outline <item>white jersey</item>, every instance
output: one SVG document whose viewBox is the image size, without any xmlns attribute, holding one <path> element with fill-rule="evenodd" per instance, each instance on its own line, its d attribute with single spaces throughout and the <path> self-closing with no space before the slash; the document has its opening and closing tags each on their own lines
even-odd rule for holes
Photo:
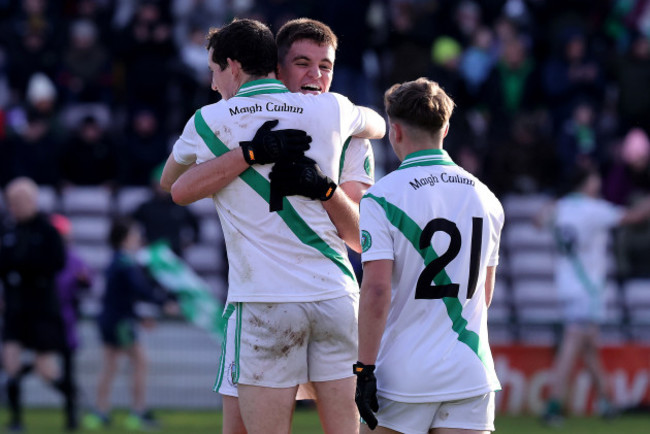
<svg viewBox="0 0 650 434">
<path fill-rule="evenodd" d="M 342 184 L 346 182 L 353 181 L 359 182 L 370 185 L 374 185 L 374 155 L 371 143 L 368 139 L 349 137 L 344 144 L 344 150 L 340 165 L 340 177 L 337 184 Z"/>
<path fill-rule="evenodd" d="M 320 201 L 294 195 L 283 200 L 284 210 L 277 212 L 269 212 L 269 175 L 273 164 L 251 166 L 230 184 L 213 196 L 223 229 L 229 262 L 228 302 L 299 302 L 324 300 L 359 291 L 344 243 Z M 251 140 L 256 131 L 265 121 L 279 119 L 276 129 L 305 129 L 313 140 L 306 155 L 315 160 L 326 175 L 333 179 L 339 179 L 340 162 L 345 139 L 365 129 L 365 115 L 345 97 L 332 93 L 317 96 L 291 93 L 277 80 L 264 79 L 246 83 L 233 98 L 203 107 L 189 121 L 173 149 L 174 159 L 181 164 L 202 163 L 239 146 L 239 141 Z"/>
<path fill-rule="evenodd" d="M 485 295 L 486 266 L 497 266 L 500 238 L 505 216 L 501 204 L 488 188 L 475 177 L 455 164 L 444 150 L 424 150 L 408 155 L 397 170 L 380 179 L 361 200 L 361 225 L 362 262 L 385 259 L 393 260 L 392 295 L 390 308 L 376 363 L 378 394 L 397 402 L 439 402 L 473 397 L 500 389 L 488 343 Z"/>
<path fill-rule="evenodd" d="M 607 268 L 607 245 L 610 229 L 619 223 L 625 210 L 602 199 L 593 198 L 577 193 L 565 196 L 557 202 L 555 212 L 554 231 L 559 254 L 556 265 L 556 286 L 561 304 L 564 308 L 566 319 L 570 321 L 601 321 L 605 315 L 604 294 Z"/>
</svg>

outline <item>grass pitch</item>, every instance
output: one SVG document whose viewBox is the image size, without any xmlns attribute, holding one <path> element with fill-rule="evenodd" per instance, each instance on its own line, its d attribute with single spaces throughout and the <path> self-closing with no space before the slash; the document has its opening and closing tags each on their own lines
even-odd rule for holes
<svg viewBox="0 0 650 434">
<path fill-rule="evenodd" d="M 623 415 L 612 421 L 606 422 L 594 417 L 568 418 L 564 426 L 560 428 L 549 428 L 540 425 L 537 418 L 530 416 L 496 416 L 496 434 L 552 434 L 556 433 L 577 434 L 650 434 L 650 414 Z M 221 434 L 222 415 L 218 412 L 204 411 L 181 411 L 160 409 L 155 412 L 161 423 L 161 429 L 155 432 L 162 434 Z M 56 434 L 66 432 L 62 429 L 63 421 L 61 411 L 53 409 L 30 409 L 25 412 L 25 434 Z M 322 434 L 317 415 L 315 410 L 301 410 L 296 411 L 293 426 L 293 434 Z M 80 429 L 79 433 L 92 433 L 113 434 L 129 432 L 125 427 L 123 422 L 126 417 L 126 412 L 119 411 L 114 413 L 111 428 L 96 431 Z M 2 411 L 1 421 L 3 426 L 7 419 L 6 411 Z"/>
</svg>

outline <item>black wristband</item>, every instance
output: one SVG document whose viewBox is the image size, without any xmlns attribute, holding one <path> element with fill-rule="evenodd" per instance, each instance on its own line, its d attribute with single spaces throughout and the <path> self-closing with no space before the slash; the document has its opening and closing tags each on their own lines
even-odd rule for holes
<svg viewBox="0 0 650 434">
<path fill-rule="evenodd" d="M 373 374 L 376 366 L 374 364 L 372 365 L 366 365 L 358 361 L 353 366 L 353 373 L 359 377 L 365 378 L 366 377 Z"/>
<path fill-rule="evenodd" d="M 325 192 L 319 199 L 321 201 L 326 201 L 332 198 L 337 187 L 337 184 L 330 179 L 328 178 L 329 182 L 328 184 L 328 188 Z"/>
</svg>

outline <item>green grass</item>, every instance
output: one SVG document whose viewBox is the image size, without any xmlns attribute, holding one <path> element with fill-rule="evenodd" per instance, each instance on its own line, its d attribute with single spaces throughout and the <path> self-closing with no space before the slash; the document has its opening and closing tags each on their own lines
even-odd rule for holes
<svg viewBox="0 0 650 434">
<path fill-rule="evenodd" d="M 650 415 L 646 414 L 622 416 L 610 422 L 605 422 L 597 418 L 569 418 L 563 428 L 553 429 L 541 426 L 536 418 L 529 416 L 498 416 L 496 422 L 497 434 L 551 434 L 555 433 L 578 434 L 650 434 Z M 206 411 L 186 411 L 158 410 L 156 413 L 162 424 L 162 429 L 156 432 L 162 434 L 219 434 L 221 430 L 221 413 Z M 62 433 L 63 418 L 60 411 L 49 409 L 33 409 L 27 411 L 25 416 L 26 434 L 53 434 Z M 322 434 L 316 412 L 312 410 L 298 410 L 294 416 L 293 434 Z M 97 431 L 80 430 L 79 433 L 91 433 L 114 434 L 127 432 L 123 424 L 126 412 L 116 412 L 113 417 L 113 424 L 111 428 Z M 2 423 L 6 422 L 6 412 L 2 412 Z"/>
</svg>

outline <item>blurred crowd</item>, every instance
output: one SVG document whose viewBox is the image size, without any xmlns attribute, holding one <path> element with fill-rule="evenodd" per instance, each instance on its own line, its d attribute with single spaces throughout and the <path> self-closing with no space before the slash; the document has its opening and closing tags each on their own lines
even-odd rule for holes
<svg viewBox="0 0 650 434">
<path fill-rule="evenodd" d="M 483 178 L 498 193 L 562 192 L 575 165 L 595 164 L 605 178 L 605 197 L 617 203 L 626 203 L 638 192 L 650 189 L 649 170 L 650 94 L 644 88 L 650 81 L 650 0 L 570 0 L 559 2 L 540 0 L 371 0 L 318 2 L 311 0 L 69 0 L 1 0 L 0 9 L 0 135 L 3 159 L 0 163 L 0 186 L 20 175 L 60 188 L 70 185 L 147 185 L 150 171 L 163 161 L 190 114 L 199 107 L 220 97 L 209 89 L 209 72 L 205 59 L 205 33 L 209 27 L 222 25 L 234 17 L 251 17 L 267 22 L 274 31 L 288 19 L 304 15 L 329 23 L 340 39 L 333 90 L 344 94 L 358 104 L 382 107 L 383 90 L 393 83 L 425 76 L 437 80 L 458 104 L 446 147 L 461 165 Z M 386 141 L 375 143 L 379 176 L 395 167 L 396 161 Z"/>
</svg>

